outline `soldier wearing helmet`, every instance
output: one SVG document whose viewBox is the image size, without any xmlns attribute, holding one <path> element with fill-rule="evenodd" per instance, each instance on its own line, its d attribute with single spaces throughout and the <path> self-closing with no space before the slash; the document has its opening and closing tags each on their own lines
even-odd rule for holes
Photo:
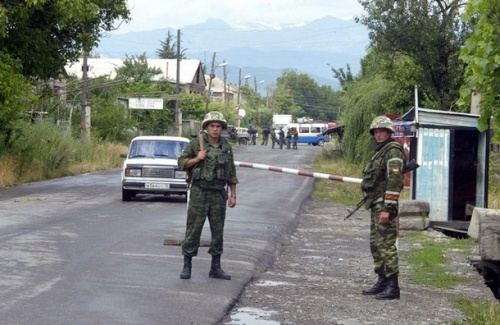
<svg viewBox="0 0 500 325">
<path fill-rule="evenodd" d="M 228 207 L 233 208 L 236 204 L 236 186 L 238 182 L 232 148 L 226 139 L 221 136 L 222 130 L 227 128 L 227 121 L 220 112 L 213 111 L 206 114 L 202 124 L 203 132 L 187 146 L 178 159 L 179 168 L 189 172 L 188 180 L 190 184 L 185 237 L 182 246 L 182 253 L 184 257 L 184 266 L 180 275 L 180 279 L 191 279 L 192 257 L 197 256 L 203 227 L 206 219 L 209 219 L 212 240 L 208 253 L 213 257 L 208 277 L 230 280 L 231 276 L 222 270 L 220 261 L 223 250 L 223 234 L 226 212 L 226 200 Z M 227 187 L 229 187 L 230 194 L 228 195 Z"/>
<path fill-rule="evenodd" d="M 399 269 L 397 247 L 396 248 L 397 230 L 398 202 L 400 193 L 403 187 L 403 171 L 405 163 L 403 149 L 392 136 L 394 132 L 392 121 L 387 116 L 378 116 L 372 121 L 369 131 L 376 141 L 375 153 L 363 172 L 361 187 L 365 194 L 366 202 L 366 208 L 371 210 L 370 239 L 370 247 L 374 263 L 374 270 L 378 277 L 378 281 L 371 287 L 362 291 L 363 295 L 375 295 L 375 299 L 387 300 L 400 298 L 400 290 L 398 280 Z"/>
</svg>

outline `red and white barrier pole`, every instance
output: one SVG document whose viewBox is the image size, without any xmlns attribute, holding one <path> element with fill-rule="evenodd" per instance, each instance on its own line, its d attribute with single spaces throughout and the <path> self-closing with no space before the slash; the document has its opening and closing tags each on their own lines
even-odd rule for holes
<svg viewBox="0 0 500 325">
<path fill-rule="evenodd" d="M 362 179 L 358 178 L 345 177 L 336 175 L 322 173 L 312 172 L 297 169 L 285 168 L 267 165 L 251 163 L 235 161 L 235 165 L 239 167 L 251 168 L 271 171 L 291 174 L 316 178 L 333 180 L 334 181 L 350 183 L 359 184 L 361 183 Z"/>
</svg>

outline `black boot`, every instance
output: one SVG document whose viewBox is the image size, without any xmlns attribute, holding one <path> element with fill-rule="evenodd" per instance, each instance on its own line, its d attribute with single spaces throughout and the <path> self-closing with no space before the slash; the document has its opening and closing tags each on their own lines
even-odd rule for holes
<svg viewBox="0 0 500 325">
<path fill-rule="evenodd" d="M 184 264 L 182 272 L 180 274 L 180 278 L 183 279 L 190 279 L 191 277 L 192 261 L 192 257 L 190 256 L 184 256 Z"/>
<path fill-rule="evenodd" d="M 362 294 L 365 295 L 375 295 L 382 292 L 387 287 L 389 280 L 385 275 L 386 274 L 378 274 L 378 281 L 371 288 L 365 289 L 362 290 Z"/>
<path fill-rule="evenodd" d="M 386 288 L 381 292 L 375 296 L 375 298 L 381 300 L 385 300 L 400 299 L 400 289 L 398 283 L 398 275 L 396 274 L 389 277 L 389 282 Z"/>
<path fill-rule="evenodd" d="M 229 280 L 231 279 L 231 276 L 225 273 L 221 268 L 220 260 L 221 256 L 222 255 L 214 255 L 216 256 L 212 256 L 212 261 L 211 268 L 209 273 L 209 277 L 212 278 L 216 278 L 220 279 Z"/>
</svg>

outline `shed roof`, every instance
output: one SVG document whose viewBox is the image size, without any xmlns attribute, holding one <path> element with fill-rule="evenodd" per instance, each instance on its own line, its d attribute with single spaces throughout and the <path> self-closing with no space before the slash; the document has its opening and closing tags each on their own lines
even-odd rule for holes
<svg viewBox="0 0 500 325">
<path fill-rule="evenodd" d="M 444 126 L 449 127 L 456 127 L 460 126 L 465 127 L 477 127 L 478 123 L 479 115 L 473 114 L 456 112 L 448 111 L 442 111 L 430 109 L 422 108 L 418 108 L 417 115 L 418 120 L 417 122 L 422 125 Z M 415 112 L 415 108 L 413 108 L 401 116 L 402 121 L 415 121 L 416 116 Z"/>
</svg>

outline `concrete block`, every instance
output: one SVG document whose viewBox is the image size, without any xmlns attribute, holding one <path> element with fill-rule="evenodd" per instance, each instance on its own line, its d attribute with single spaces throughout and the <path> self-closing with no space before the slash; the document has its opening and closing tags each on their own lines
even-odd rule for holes
<svg viewBox="0 0 500 325">
<path fill-rule="evenodd" d="M 407 217 L 428 217 L 430 212 L 430 206 L 429 202 L 425 201 L 413 200 L 399 200 L 399 215 L 401 219 Z"/>
<path fill-rule="evenodd" d="M 425 230 L 429 227 L 429 223 L 430 221 L 428 217 L 415 216 L 411 216 L 401 217 L 400 215 L 399 229 L 402 230 Z"/>
<path fill-rule="evenodd" d="M 478 241 L 479 237 L 480 222 L 487 222 L 486 219 L 489 218 L 497 218 L 500 222 L 500 210 L 481 208 L 475 207 L 473 210 L 471 220 L 469 224 L 468 232 L 468 236 Z"/>
<path fill-rule="evenodd" d="M 500 261 L 500 210 L 488 209 L 484 209 L 483 214 L 479 216 L 479 232 L 478 241 L 479 251 L 480 255 L 483 260 L 487 260 Z"/>
</svg>

